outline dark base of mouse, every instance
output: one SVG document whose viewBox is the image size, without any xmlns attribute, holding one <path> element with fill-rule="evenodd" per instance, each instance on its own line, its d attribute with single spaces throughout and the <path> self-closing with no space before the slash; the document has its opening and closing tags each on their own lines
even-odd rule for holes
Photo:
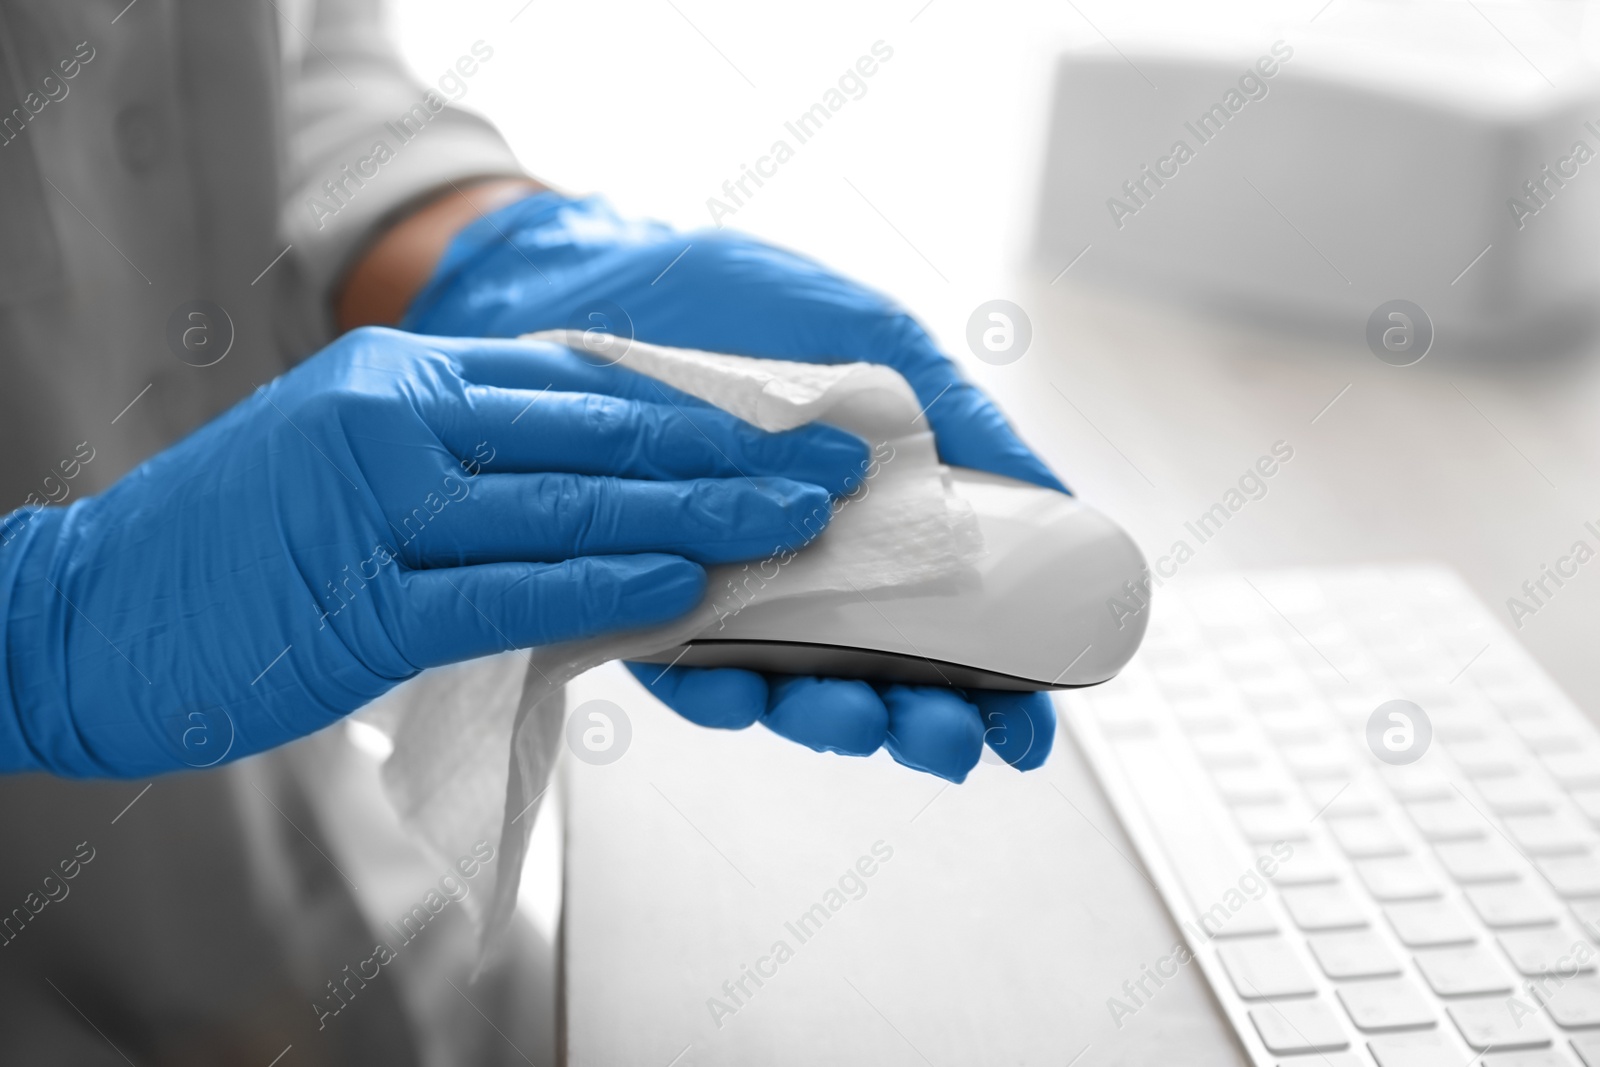
<svg viewBox="0 0 1600 1067">
<path fill-rule="evenodd" d="M 654 655 L 639 658 L 641 662 L 707 668 L 741 668 L 765 673 L 852 678 L 874 682 L 916 685 L 944 685 L 965 688 L 1016 691 L 1064 690 L 1083 687 L 1034 680 L 951 662 L 889 652 L 825 644 L 755 640 L 725 640 L 698 639 Z"/>
</svg>

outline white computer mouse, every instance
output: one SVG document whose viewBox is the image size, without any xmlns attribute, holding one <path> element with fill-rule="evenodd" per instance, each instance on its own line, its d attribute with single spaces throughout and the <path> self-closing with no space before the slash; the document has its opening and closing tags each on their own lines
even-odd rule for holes
<svg viewBox="0 0 1600 1067">
<path fill-rule="evenodd" d="M 1074 497 L 996 475 L 951 467 L 953 488 L 974 507 L 987 551 L 975 564 L 975 575 L 930 589 L 849 591 L 753 604 L 685 643 L 643 659 L 647 662 L 702 667 L 741 667 L 770 673 L 835 676 L 876 681 L 1012 690 L 1062 689 L 1094 685 L 1112 679 L 1136 652 L 1148 624 L 1146 564 L 1136 544 L 1118 525 Z"/>
</svg>

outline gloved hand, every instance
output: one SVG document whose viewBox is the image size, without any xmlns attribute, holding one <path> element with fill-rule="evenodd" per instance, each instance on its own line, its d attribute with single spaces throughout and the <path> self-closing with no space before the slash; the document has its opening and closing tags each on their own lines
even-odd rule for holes
<svg viewBox="0 0 1600 1067">
<path fill-rule="evenodd" d="M 760 557 L 784 542 L 798 548 L 801 525 L 864 468 L 866 445 L 851 435 L 819 425 L 772 436 L 622 368 L 592 366 L 557 345 L 424 338 L 373 328 L 353 332 L 95 496 L 66 507 L 17 512 L 0 524 L 0 671 L 0 770 L 42 769 L 73 776 L 136 776 L 241 757 L 314 732 L 426 668 L 506 650 L 661 623 L 690 609 L 703 596 L 705 564 Z"/>
<path fill-rule="evenodd" d="M 513 336 L 545 328 L 598 328 L 651 343 L 805 362 L 869 361 L 891 365 L 907 379 L 924 405 L 944 461 L 1066 491 L 1050 471 L 1022 444 L 993 403 L 963 378 L 916 322 L 887 299 L 802 257 L 728 230 L 679 234 L 659 224 L 620 221 L 598 198 L 575 200 L 546 191 L 500 209 L 460 232 L 402 322 L 405 328 L 431 334 Z M 1056 719 L 1049 697 L 890 686 L 832 679 L 767 677 L 744 671 L 633 666 L 634 674 L 676 711 L 702 725 L 739 728 L 760 719 L 780 734 L 819 750 L 868 755 L 886 742 L 899 762 L 960 782 L 977 762 L 984 738 L 1008 763 L 1025 770 L 1041 765 L 1051 749 Z"/>
</svg>

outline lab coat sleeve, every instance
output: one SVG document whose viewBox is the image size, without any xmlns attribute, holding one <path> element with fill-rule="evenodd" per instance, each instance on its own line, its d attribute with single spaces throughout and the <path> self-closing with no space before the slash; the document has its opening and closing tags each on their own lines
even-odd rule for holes
<svg viewBox="0 0 1600 1067">
<path fill-rule="evenodd" d="M 360 251 L 397 213 L 427 194 L 467 178 L 524 173 L 492 124 L 450 102 L 469 95 L 474 80 L 494 61 L 492 42 L 462 40 L 460 68 L 440 69 L 440 81 L 424 84 L 407 71 L 387 33 L 381 0 L 305 0 L 277 5 L 285 74 L 285 133 L 286 173 L 279 225 L 295 259 L 303 290 L 324 309 L 331 307 L 335 286 Z"/>
</svg>

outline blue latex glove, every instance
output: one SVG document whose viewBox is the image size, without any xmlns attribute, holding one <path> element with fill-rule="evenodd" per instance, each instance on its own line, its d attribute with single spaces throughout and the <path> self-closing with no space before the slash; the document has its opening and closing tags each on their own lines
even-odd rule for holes
<svg viewBox="0 0 1600 1067">
<path fill-rule="evenodd" d="M 908 380 L 924 405 L 944 461 L 1066 491 L 1052 473 L 1021 442 L 989 398 L 965 380 L 914 320 L 889 300 L 800 256 L 726 230 L 679 234 L 659 224 L 624 222 L 599 199 L 574 200 L 548 191 L 507 206 L 468 227 L 455 239 L 402 325 L 422 333 L 509 336 L 550 328 L 599 328 L 652 343 L 807 362 L 869 361 L 893 366 Z M 741 728 L 759 719 L 782 735 L 819 749 L 864 756 L 886 743 L 899 762 L 960 782 L 977 762 L 983 739 L 1020 770 L 1039 766 L 1050 752 L 1056 720 L 1049 698 L 867 684 L 833 679 L 791 679 L 732 670 L 707 671 L 632 665 L 635 674 L 676 711 L 702 725 Z"/>
<path fill-rule="evenodd" d="M 506 650 L 661 623 L 690 609 L 704 593 L 704 564 L 758 557 L 785 543 L 798 548 L 801 525 L 863 470 L 868 451 L 857 437 L 823 426 L 770 435 L 619 367 L 593 367 L 560 346 L 418 337 L 389 330 L 357 330 L 95 496 L 69 506 L 13 513 L 0 528 L 0 615 L 5 653 L 0 662 L 0 770 L 42 769 L 73 776 L 135 776 L 238 758 L 314 732 L 426 668 Z"/>
</svg>

